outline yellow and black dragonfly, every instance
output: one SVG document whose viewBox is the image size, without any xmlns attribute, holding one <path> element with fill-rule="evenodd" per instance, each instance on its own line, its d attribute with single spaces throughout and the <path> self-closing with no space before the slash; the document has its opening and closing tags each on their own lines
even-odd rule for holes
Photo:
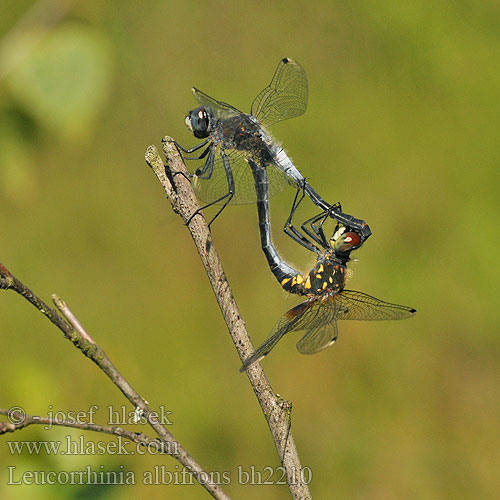
<svg viewBox="0 0 500 500">
<path fill-rule="evenodd" d="M 303 354 L 313 354 L 324 349 L 336 341 L 338 336 L 337 320 L 398 320 L 412 317 L 417 311 L 413 308 L 387 302 L 358 291 L 345 289 L 345 285 L 351 271 L 347 267 L 351 252 L 361 246 L 363 242 L 359 234 L 338 223 L 333 235 L 328 241 L 323 230 L 323 224 L 331 215 L 326 211 L 305 222 L 302 226 L 303 234 L 292 225 L 292 217 L 303 196 L 296 196 L 292 210 L 285 229 L 292 232 L 318 254 L 314 267 L 305 275 L 297 271 L 280 257 L 272 242 L 267 189 L 266 171 L 250 161 L 255 181 L 262 247 L 272 271 L 285 291 L 305 296 L 306 300 L 286 312 L 276 324 L 267 338 L 243 364 L 240 371 L 246 370 L 250 365 L 266 356 L 285 335 L 295 331 L 303 335 L 297 343 L 297 350 Z"/>
</svg>

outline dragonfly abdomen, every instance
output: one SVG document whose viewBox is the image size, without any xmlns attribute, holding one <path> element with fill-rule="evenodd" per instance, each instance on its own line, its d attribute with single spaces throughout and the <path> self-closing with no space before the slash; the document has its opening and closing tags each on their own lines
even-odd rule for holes
<svg viewBox="0 0 500 500">
<path fill-rule="evenodd" d="M 286 174 L 288 178 L 292 180 L 294 184 L 298 187 L 303 187 L 305 179 L 298 169 L 295 166 L 283 148 L 276 146 L 272 152 L 273 158 L 273 162 L 281 170 Z"/>
<path fill-rule="evenodd" d="M 290 293 L 293 293 L 301 295 L 307 295 L 308 291 L 305 288 L 306 279 L 300 272 L 291 277 L 287 277 L 279 282 L 284 290 Z"/>
</svg>

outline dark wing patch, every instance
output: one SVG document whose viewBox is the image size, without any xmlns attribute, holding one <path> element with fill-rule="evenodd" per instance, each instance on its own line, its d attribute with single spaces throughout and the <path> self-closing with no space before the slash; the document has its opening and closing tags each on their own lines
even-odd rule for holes
<svg viewBox="0 0 500 500">
<path fill-rule="evenodd" d="M 295 319 L 300 317 L 311 305 L 311 301 L 307 300 L 297 305 L 285 313 L 282 319 L 286 319 L 287 321 L 291 321 Z"/>
<path fill-rule="evenodd" d="M 260 121 L 263 125 L 268 126 L 284 120 L 302 115 L 307 110 L 308 94 L 308 84 L 306 74 L 304 70 L 300 64 L 289 58 L 281 60 L 269 85 L 259 93 L 252 103 L 251 114 Z"/>
</svg>

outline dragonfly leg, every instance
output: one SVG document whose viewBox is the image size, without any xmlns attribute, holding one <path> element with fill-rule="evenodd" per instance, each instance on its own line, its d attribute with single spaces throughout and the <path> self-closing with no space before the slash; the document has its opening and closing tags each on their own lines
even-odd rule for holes
<svg viewBox="0 0 500 500">
<path fill-rule="evenodd" d="M 206 161 L 203 166 L 197 169 L 193 175 L 198 178 L 206 180 L 210 179 L 212 176 L 214 167 L 215 151 L 215 147 L 211 144 L 202 154 L 199 159 L 204 158 L 208 152 L 208 157 Z"/>
<path fill-rule="evenodd" d="M 295 241 L 309 250 L 319 254 L 322 252 L 303 235 L 298 231 L 292 223 L 292 220 L 298 207 L 304 198 L 305 194 L 304 193 L 303 188 L 299 187 L 296 193 L 292 207 L 292 208 L 284 226 L 284 232 L 291 238 Z"/>
<path fill-rule="evenodd" d="M 232 171 L 229 160 L 223 150 L 221 148 L 220 153 L 228 184 L 228 192 L 222 196 L 200 208 L 189 218 L 186 225 L 189 225 L 192 219 L 203 210 L 213 205 L 225 200 L 222 206 L 212 219 L 208 224 L 209 227 L 226 207 L 230 202 L 234 195 L 235 191 L 235 185 Z M 203 168 L 204 171 L 202 175 L 197 175 L 198 177 L 209 180 L 213 172 L 215 149 L 211 148 L 210 154 L 204 167 Z"/>
<path fill-rule="evenodd" d="M 324 211 L 319 214 L 305 221 L 301 226 L 302 230 L 312 239 L 326 249 L 329 245 L 323 230 L 323 226 L 329 216 L 329 211 Z M 319 225 L 315 225 L 319 222 Z M 308 225 L 310 225 L 310 230 L 308 226 Z"/>
<path fill-rule="evenodd" d="M 191 182 L 192 178 L 192 174 L 183 172 L 181 171 L 173 171 L 175 172 L 171 172 L 172 178 L 176 176 L 177 175 L 181 175 L 186 179 Z"/>
<path fill-rule="evenodd" d="M 191 148 L 187 149 L 180 145 L 177 141 L 173 140 L 174 145 L 183 152 L 186 153 L 190 154 L 202 148 L 211 141 L 211 138 L 207 138 L 207 139 L 203 141 L 199 144 Z M 198 159 L 200 158 L 195 158 Z"/>
<path fill-rule="evenodd" d="M 210 227 L 215 220 L 222 212 L 231 201 L 234 195 L 235 191 L 235 184 L 232 170 L 230 164 L 229 160 L 226 155 L 222 148 L 220 152 L 228 184 L 228 193 L 221 197 L 218 201 L 226 199 L 224 203 L 218 212 L 217 212 L 208 225 Z"/>
<path fill-rule="evenodd" d="M 342 212 L 340 204 L 331 205 L 324 200 L 312 187 L 309 183 L 305 182 L 304 189 L 306 193 L 319 208 L 327 212 L 329 216 L 345 226 L 349 230 L 355 231 L 360 237 L 363 243 L 371 234 L 371 231 L 368 225 L 364 221 Z"/>
<path fill-rule="evenodd" d="M 183 157 L 183 160 L 197 160 L 202 159 L 209 153 L 211 149 L 211 145 L 209 145 L 201 154 L 199 157 L 195 157 L 191 158 L 187 157 Z M 177 171 L 170 171 L 172 178 L 179 174 L 183 175 L 187 180 L 191 181 L 193 176 L 196 175 L 189 172 L 187 174 L 183 172 Z M 185 152 L 191 152 L 202 147 L 206 145 L 207 141 L 203 141 L 201 144 L 190 150 L 186 150 L 175 141 L 173 141 L 176 146 L 180 149 Z M 207 167 L 208 159 L 202 169 L 206 169 Z M 198 168 L 197 173 L 199 169 Z"/>
</svg>

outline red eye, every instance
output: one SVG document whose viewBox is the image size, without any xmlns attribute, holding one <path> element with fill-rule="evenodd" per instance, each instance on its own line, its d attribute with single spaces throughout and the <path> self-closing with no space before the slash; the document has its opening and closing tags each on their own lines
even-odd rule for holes
<svg viewBox="0 0 500 500">
<path fill-rule="evenodd" d="M 357 233 L 351 232 L 347 232 L 342 235 L 335 243 L 335 251 L 340 253 L 344 253 L 349 251 L 358 246 L 361 242 L 361 238 Z"/>
<path fill-rule="evenodd" d="M 360 236 L 356 233 L 352 232 L 348 232 L 344 234 L 344 236 L 345 242 L 350 244 L 352 246 L 356 246 L 360 244 L 361 240 Z"/>
</svg>

